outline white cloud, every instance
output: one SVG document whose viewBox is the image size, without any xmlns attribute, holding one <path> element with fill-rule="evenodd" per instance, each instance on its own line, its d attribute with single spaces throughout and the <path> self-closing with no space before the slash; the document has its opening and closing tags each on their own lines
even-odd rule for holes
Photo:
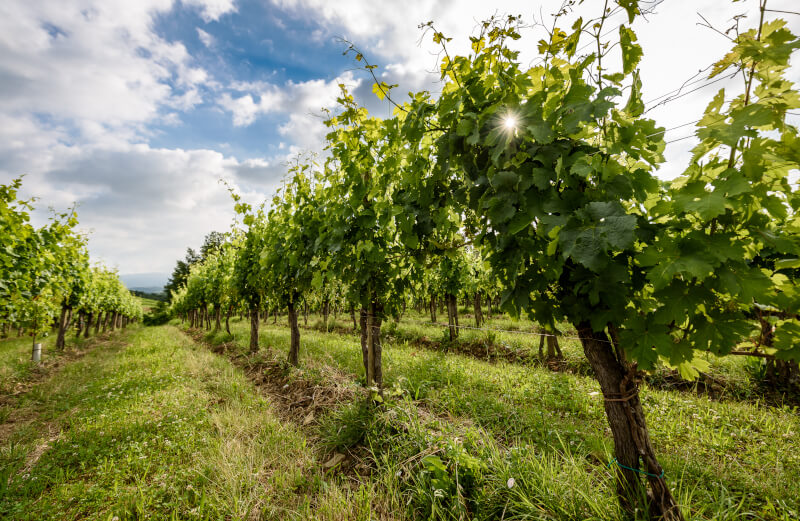
<svg viewBox="0 0 800 521">
<path fill-rule="evenodd" d="M 414 70 L 422 73 L 433 68 L 437 60 L 435 54 L 439 51 L 427 37 L 419 46 L 421 32 L 418 24 L 434 21 L 438 30 L 454 38 L 450 49 L 459 52 L 465 52 L 470 48 L 466 36 L 472 33 L 478 23 L 496 13 L 524 14 L 527 21 L 532 21 L 534 14 L 538 17 L 540 4 L 545 14 L 556 11 L 562 0 L 545 0 L 535 5 L 512 0 L 497 0 L 489 4 L 480 0 L 473 0 L 432 2 L 424 0 L 408 0 L 403 2 L 401 17 L 397 8 L 388 8 L 382 2 L 368 2 L 361 0 L 340 0 L 333 2 L 322 0 L 272 0 L 273 4 L 298 15 L 308 17 L 308 12 L 313 12 L 315 18 L 326 31 L 328 37 L 343 37 L 351 41 L 374 60 L 378 58 L 408 65 Z M 318 33 L 316 38 L 322 38 L 323 34 Z"/>
<path fill-rule="evenodd" d="M 259 102 L 255 101 L 253 95 L 249 94 L 235 98 L 228 93 L 224 93 L 219 101 L 219 105 L 226 110 L 232 113 L 234 126 L 246 126 L 252 124 L 258 115 L 269 113 L 279 106 L 279 102 L 282 97 L 280 91 L 273 89 L 270 91 L 263 91 L 258 94 Z"/>
<path fill-rule="evenodd" d="M 63 210 L 78 201 L 81 226 L 91 230 L 90 247 L 93 256 L 127 271 L 168 270 L 187 245 L 197 242 L 211 229 L 226 229 L 232 214 L 228 192 L 218 181 L 222 176 L 249 195 L 271 192 L 280 172 L 278 159 L 270 171 L 268 162 L 241 161 L 212 150 L 174 150 L 155 148 L 141 142 L 152 135 L 150 124 L 178 124 L 178 111 L 188 111 L 202 102 L 202 87 L 215 88 L 216 84 L 207 71 L 197 65 L 181 43 L 167 41 L 155 33 L 155 18 L 182 4 L 176 0 L 47 0 L 35 1 L 0 1 L 0 184 L 25 173 L 23 194 L 38 197 L 36 219 L 40 222 L 46 217 L 48 206 Z M 206 21 L 216 20 L 235 8 L 232 0 L 183 0 L 183 4 L 197 8 Z"/>
<path fill-rule="evenodd" d="M 329 130 L 325 125 L 322 116 L 315 116 L 311 114 L 295 113 L 291 113 L 288 121 L 279 127 L 279 133 L 283 136 L 287 137 L 294 146 L 296 151 L 298 149 L 320 152 L 323 147 L 325 136 Z"/>
<path fill-rule="evenodd" d="M 234 0 L 182 0 L 183 4 L 195 6 L 199 8 L 203 19 L 207 22 L 215 21 L 219 20 L 222 15 L 230 13 L 236 10 Z"/>
<path fill-rule="evenodd" d="M 200 28 L 196 28 L 199 40 L 208 48 L 212 48 L 215 45 L 216 41 L 212 35 Z"/>
<path fill-rule="evenodd" d="M 232 121 L 235 126 L 246 126 L 252 124 L 258 117 L 269 114 L 280 114 L 289 115 L 289 121 L 281 125 L 281 133 L 298 138 L 305 143 L 309 142 L 304 130 L 296 133 L 293 129 L 303 121 L 321 124 L 320 110 L 334 108 L 340 89 L 339 84 L 344 84 L 353 90 L 362 84 L 362 79 L 355 79 L 349 71 L 340 76 L 329 81 L 319 79 L 302 82 L 288 82 L 281 86 L 266 82 L 255 82 L 251 83 L 235 82 L 229 87 L 233 92 L 224 92 L 218 102 L 223 109 L 232 114 Z M 239 96 L 235 92 L 248 92 Z M 321 141 L 313 142 L 319 146 Z"/>
<path fill-rule="evenodd" d="M 0 183 L 6 182 L 9 178 L 32 172 L 46 171 L 50 166 L 50 150 L 61 147 L 63 142 L 70 138 L 62 129 L 44 126 L 30 115 L 13 116 L 0 112 Z"/>
<path fill-rule="evenodd" d="M 162 109 L 176 108 L 185 110 L 200 102 L 197 87 L 208 81 L 208 73 L 194 64 L 183 44 L 168 42 L 153 32 L 153 17 L 172 8 L 173 0 L 103 0 L 86 0 L 68 3 L 58 0 L 44 0 L 35 2 L 0 2 L 0 112 L 21 114 L 30 113 L 42 114 L 57 120 L 66 120 L 79 129 L 88 131 L 91 140 L 93 129 L 139 133 L 142 129 L 141 125 L 157 119 Z M 212 18 L 233 8 L 231 2 L 204 1 L 192 1 Z M 177 85 L 181 90 L 173 89 L 170 83 Z"/>
</svg>

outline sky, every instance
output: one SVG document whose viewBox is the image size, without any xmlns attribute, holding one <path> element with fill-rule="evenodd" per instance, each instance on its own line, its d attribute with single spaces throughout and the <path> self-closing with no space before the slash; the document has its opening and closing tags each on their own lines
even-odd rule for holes
<svg viewBox="0 0 800 521">
<path fill-rule="evenodd" d="M 88 233 L 91 257 L 125 273 L 169 273 L 188 247 L 198 247 L 208 232 L 229 230 L 234 211 L 227 185 L 255 204 L 269 197 L 278 186 L 293 155 L 306 150 L 322 153 L 325 131 L 321 109 L 335 110 L 339 83 L 344 83 L 371 112 L 388 116 L 391 107 L 373 96 L 369 77 L 351 55 L 343 55 L 346 40 L 354 43 L 374 65 L 382 81 L 400 86 L 395 93 L 439 89 L 437 46 L 417 26 L 430 20 L 450 38 L 449 52 L 466 55 L 478 22 L 494 14 L 520 14 L 530 25 L 517 43 L 524 63 L 536 62 L 536 42 L 544 36 L 540 21 L 550 22 L 562 1 L 512 2 L 405 0 L 401 2 L 354 0 L 3 0 L 0 4 L 0 184 L 25 174 L 23 197 L 37 197 L 35 223 L 45 223 L 51 207 L 61 211 L 77 203 L 81 229 Z M 741 26 L 749 27 L 757 21 L 756 0 L 733 3 L 722 0 L 665 0 L 646 18 L 633 23 L 645 54 L 640 66 L 648 115 L 670 130 L 666 133 L 667 159 L 658 176 L 671 179 L 683 171 L 694 143 L 692 124 L 719 88 L 740 89 L 740 80 L 726 80 L 690 92 L 697 84 L 683 88 L 680 99 L 659 106 L 660 96 L 673 92 L 725 54 L 730 44 L 723 36 L 701 25 L 701 16 L 723 31 L 732 25 L 735 14 L 748 14 Z M 575 17 L 595 17 L 603 7 L 600 0 L 585 0 L 558 24 L 567 30 Z M 769 0 L 769 9 L 797 11 L 796 0 Z M 770 13 L 770 17 L 785 17 L 795 34 L 800 33 L 800 15 Z M 620 11 L 607 21 L 612 36 L 627 17 Z M 800 68 L 794 65 L 789 76 L 800 83 Z"/>
</svg>

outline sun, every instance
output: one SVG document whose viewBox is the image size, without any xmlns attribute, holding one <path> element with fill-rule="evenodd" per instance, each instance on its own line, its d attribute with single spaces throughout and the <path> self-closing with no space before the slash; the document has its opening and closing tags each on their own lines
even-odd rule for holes
<svg viewBox="0 0 800 521">
<path fill-rule="evenodd" d="M 513 115 L 509 115 L 504 118 L 503 123 L 504 126 L 507 130 L 511 131 L 516 130 L 517 126 L 517 118 Z"/>
</svg>

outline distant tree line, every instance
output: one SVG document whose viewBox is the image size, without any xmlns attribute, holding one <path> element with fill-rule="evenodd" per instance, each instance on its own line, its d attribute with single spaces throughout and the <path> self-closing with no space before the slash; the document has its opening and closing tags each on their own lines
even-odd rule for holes
<svg viewBox="0 0 800 521">
<path fill-rule="evenodd" d="M 187 252 L 184 260 L 178 260 L 170 278 L 164 288 L 164 295 L 159 298 L 149 297 L 144 298 L 153 298 L 157 300 L 169 302 L 172 294 L 185 285 L 190 273 L 191 267 L 195 264 L 202 262 L 210 255 L 217 252 L 225 241 L 225 234 L 213 231 L 206 235 L 203 244 L 198 252 L 192 248 L 187 248 Z"/>
<path fill-rule="evenodd" d="M 153 300 L 161 302 L 167 302 L 167 295 L 162 292 L 157 293 L 141 291 L 137 290 L 130 290 L 131 294 L 137 297 Z"/>
</svg>

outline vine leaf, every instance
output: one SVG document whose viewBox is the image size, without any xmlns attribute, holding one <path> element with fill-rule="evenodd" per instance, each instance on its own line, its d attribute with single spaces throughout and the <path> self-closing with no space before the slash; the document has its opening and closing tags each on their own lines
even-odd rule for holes
<svg viewBox="0 0 800 521">
<path fill-rule="evenodd" d="M 619 27 L 620 39 L 620 46 L 622 51 L 623 71 L 625 75 L 629 74 L 636 68 L 643 55 L 642 47 L 636 43 L 637 37 L 633 30 L 623 25 Z"/>
<path fill-rule="evenodd" d="M 618 5 L 624 9 L 628 15 L 629 23 L 632 23 L 636 15 L 639 11 L 638 6 L 638 0 L 617 0 Z"/>
<path fill-rule="evenodd" d="M 579 212 L 585 217 L 584 222 L 576 225 L 574 220 L 558 232 L 558 237 L 563 249 L 563 255 L 565 259 L 571 257 L 579 263 L 596 272 L 600 271 L 607 265 L 609 258 L 608 251 L 629 248 L 633 243 L 636 224 L 636 217 L 632 215 L 625 215 L 624 210 L 619 203 L 609 202 L 592 202 Z"/>
</svg>

